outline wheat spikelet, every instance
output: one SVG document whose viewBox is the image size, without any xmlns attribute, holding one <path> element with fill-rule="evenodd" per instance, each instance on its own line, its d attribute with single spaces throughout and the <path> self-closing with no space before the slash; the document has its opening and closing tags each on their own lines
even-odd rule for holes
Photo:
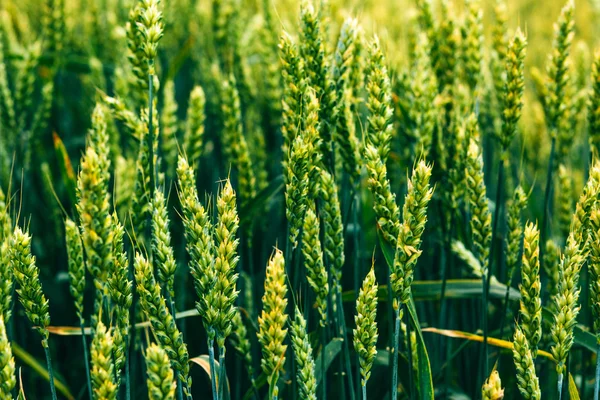
<svg viewBox="0 0 600 400">
<path fill-rule="evenodd" d="M 39 270 L 36 264 L 35 258 L 31 252 L 31 238 L 28 233 L 22 231 L 20 227 L 16 227 L 11 239 L 10 252 L 10 267 L 13 271 L 15 281 L 19 287 L 16 291 L 28 319 L 42 337 L 42 343 L 43 347 L 48 347 L 48 343 L 49 333 L 47 328 L 50 324 L 49 304 L 43 292 L 39 277 Z"/>
<path fill-rule="evenodd" d="M 502 118 L 502 130 L 499 139 L 501 143 L 503 151 L 503 157 L 507 157 L 508 148 L 516 132 L 518 122 L 521 116 L 521 110 L 523 106 L 522 98 L 524 90 L 524 64 L 527 42 L 526 38 L 519 28 L 518 28 L 512 40 L 510 41 L 506 55 L 506 75 L 505 82 L 502 94 L 503 105 Z"/>
<path fill-rule="evenodd" d="M 540 233 L 536 224 L 528 223 L 524 232 L 524 238 L 523 253 L 521 271 L 521 278 L 522 282 L 520 288 L 521 295 L 520 310 L 521 319 L 520 324 L 523 333 L 527 339 L 530 350 L 534 359 L 537 355 L 537 351 L 542 332 L 542 322 L 540 270 L 539 249 L 539 237 Z"/>
<path fill-rule="evenodd" d="M 116 374 L 119 378 L 125 363 L 128 346 L 130 310 L 133 300 L 133 283 L 129 278 L 129 262 L 124 247 L 124 229 L 122 225 L 119 221 L 117 215 L 113 212 L 112 217 L 113 259 L 113 272 L 108 280 L 108 290 L 113 304 L 115 325 L 113 329 L 112 338 L 114 343 L 113 354 Z M 117 382 L 121 382 L 118 378 Z"/>
<path fill-rule="evenodd" d="M 377 308 L 377 291 L 378 289 L 373 266 L 364 280 L 357 299 L 355 320 L 356 326 L 353 332 L 354 337 L 353 341 L 354 347 L 359 359 L 361 378 L 361 383 L 364 389 L 371 374 L 371 369 L 376 353 L 376 345 L 378 337 L 378 331 L 376 322 Z"/>
<path fill-rule="evenodd" d="M 159 283 L 167 292 L 172 302 L 175 297 L 174 283 L 177 266 L 174 255 L 173 249 L 171 246 L 171 235 L 169 229 L 169 219 L 167 209 L 166 200 L 162 191 L 157 189 L 151 206 L 152 211 L 152 249 L 156 262 L 157 279 Z"/>
<path fill-rule="evenodd" d="M 209 339 L 215 337 L 214 323 L 215 315 L 212 305 L 206 302 L 206 295 L 215 284 L 217 277 L 216 271 L 213 267 L 213 227 L 206 211 L 199 201 L 195 183 L 194 173 L 186 159 L 180 156 L 177 170 L 179 189 L 179 198 L 182 206 L 184 230 L 187 251 L 190 256 L 190 270 L 194 280 L 194 284 L 198 299 L 196 307 L 203 320 Z"/>
<path fill-rule="evenodd" d="M 232 332 L 232 319 L 236 312 L 235 302 L 239 293 L 235 286 L 239 276 L 236 272 L 236 267 L 239 260 L 237 249 L 239 242 L 236 236 L 239 225 L 239 219 L 236 207 L 236 196 L 228 179 L 221 189 L 217 198 L 217 208 L 218 220 L 215 226 L 216 258 L 213 265 L 217 275 L 215 285 L 209 288 L 206 303 L 214 307 L 217 315 L 214 324 L 217 334 L 218 347 L 224 347 L 225 340 Z"/>
<path fill-rule="evenodd" d="M 501 382 L 500 377 L 498 372 L 495 368 L 484 384 L 482 388 L 482 400 L 502 400 L 504 397 L 504 391 L 501 386 Z"/>
<path fill-rule="evenodd" d="M 465 172 L 468 194 L 468 200 L 471 212 L 471 218 L 470 223 L 472 234 L 473 249 L 481 264 L 485 275 L 487 275 L 489 258 L 489 252 L 491 240 L 491 214 L 489 207 L 483 173 L 483 160 L 477 137 L 471 137 L 468 148 Z M 467 122 L 470 126 L 475 126 L 475 132 L 477 132 L 477 122 L 472 115 Z"/>
<path fill-rule="evenodd" d="M 113 340 L 110 330 L 107 329 L 102 322 L 98 322 L 98 325 L 96 326 L 94 338 L 91 345 L 91 362 L 92 366 L 90 371 L 94 396 L 95 400 L 110 400 L 117 399 L 118 393 L 118 386 L 114 380 L 114 365 L 112 360 Z"/>
<path fill-rule="evenodd" d="M 0 314 L 6 323 L 10 320 L 11 314 L 13 279 L 13 272 L 10 266 L 9 261 L 10 238 L 12 233 L 11 220 L 8 207 L 6 202 L 4 193 L 0 187 Z"/>
<path fill-rule="evenodd" d="M 178 119 L 177 119 L 178 105 L 175 98 L 175 86 L 174 81 L 170 80 L 165 83 L 163 91 L 163 107 L 160 116 L 160 134 L 162 138 L 162 152 L 166 165 L 168 166 L 169 176 L 172 176 L 173 167 L 176 166 L 177 158 Z"/>
<path fill-rule="evenodd" d="M 471 91 L 475 90 L 479 83 L 481 78 L 481 70 L 483 38 L 483 26 L 482 22 L 483 16 L 483 12 L 479 0 L 468 0 L 465 5 L 466 9 L 466 15 L 464 24 L 461 29 L 462 40 L 461 59 L 464 79 Z"/>
<path fill-rule="evenodd" d="M 188 105 L 186 122 L 183 140 L 183 148 L 188 160 L 190 161 L 192 165 L 196 165 L 202 152 L 204 134 L 205 112 L 205 107 L 206 101 L 205 94 L 201 86 L 195 86 L 191 91 Z"/>
<path fill-rule="evenodd" d="M 513 342 L 513 357 L 517 373 L 517 384 L 523 398 L 527 400 L 537 400 L 541 399 L 541 395 L 538 378 L 536 375 L 533 357 L 526 338 L 518 325 L 515 330 Z"/>
<path fill-rule="evenodd" d="M 317 381 L 315 375 L 315 366 L 312 351 L 312 347 L 307 332 L 306 321 L 298 308 L 296 307 L 294 320 L 291 325 L 291 341 L 295 359 L 297 364 L 297 371 L 296 378 L 298 386 L 298 394 L 301 399 L 312 400 L 316 400 Z"/>
<path fill-rule="evenodd" d="M 147 376 L 148 396 L 150 400 L 174 400 L 175 396 L 176 384 L 173 371 L 170 365 L 169 359 L 165 351 L 157 345 L 153 343 L 146 350 L 145 358 L 146 364 Z"/>
<path fill-rule="evenodd" d="M 183 342 L 183 338 L 175 323 L 174 319 L 166 305 L 166 303 L 160 292 L 160 287 L 156 282 L 150 265 L 146 259 L 141 254 L 137 253 L 134 260 L 135 277 L 141 308 L 149 319 L 154 334 L 167 354 L 184 387 L 184 392 L 189 396 L 191 385 L 191 379 L 189 376 L 189 357 L 186 344 Z"/>
<path fill-rule="evenodd" d="M 328 278 L 328 274 L 323 261 L 323 253 L 321 245 L 319 230 L 320 222 L 315 212 L 314 205 L 310 205 L 306 213 L 303 229 L 303 241 L 302 252 L 304 256 L 304 264 L 307 270 L 307 280 L 310 286 L 316 294 L 316 302 L 318 311 L 320 316 L 319 323 L 322 327 L 326 326 L 328 318 L 327 309 L 327 304 L 329 292 Z"/>
<path fill-rule="evenodd" d="M 276 249 L 267 266 L 265 281 L 265 293 L 263 297 L 263 310 L 258 319 L 259 327 L 259 331 L 257 334 L 262 350 L 261 366 L 267 378 L 269 385 L 270 399 L 276 399 L 279 392 L 277 385 L 280 373 L 285 362 L 285 354 L 287 346 L 284 344 L 287 334 L 286 324 L 288 317 L 285 311 L 287 304 L 286 294 L 287 288 L 285 281 L 284 260 L 283 253 Z"/>
<path fill-rule="evenodd" d="M 15 362 L 12 353 L 11 347 L 7 337 L 5 323 L 3 318 L 0 314 L 0 399 L 5 400 L 12 399 L 12 391 L 16 385 L 15 370 Z"/>
<path fill-rule="evenodd" d="M 507 221 L 507 234 L 505 240 L 507 275 L 507 286 L 511 286 L 514 273 L 521 263 L 521 252 L 523 240 L 524 227 L 521 221 L 521 215 L 527 204 L 527 197 L 521 186 L 517 186 L 511 199 L 508 204 Z"/>
<path fill-rule="evenodd" d="M 547 124 L 551 135 L 555 138 L 560 121 L 565 117 L 566 108 L 564 105 L 564 97 L 569 78 L 568 73 L 569 63 L 568 58 L 574 33 L 574 22 L 573 18 L 574 4 L 573 0 L 568 0 L 562 10 L 558 21 L 555 25 L 554 30 L 553 50 L 550 55 L 547 71 L 548 79 L 545 89 L 544 112 L 545 110 Z"/>
<path fill-rule="evenodd" d="M 402 214 L 403 221 L 400 225 L 393 265 L 390 277 L 390 282 L 396 298 L 403 304 L 408 303 L 411 293 L 411 286 L 417 261 L 422 252 L 420 248 L 422 235 L 427 221 L 427 208 L 433 194 L 433 190 L 429 183 L 431 176 L 431 166 L 427 165 L 424 161 L 420 161 L 414 169 L 409 183 Z"/>
<path fill-rule="evenodd" d="M 65 232 L 68 260 L 69 282 L 69 286 L 71 294 L 74 300 L 77 315 L 80 321 L 83 321 L 83 317 L 85 282 L 85 269 L 83 248 L 80 231 L 75 223 L 70 219 L 65 220 Z"/>
</svg>

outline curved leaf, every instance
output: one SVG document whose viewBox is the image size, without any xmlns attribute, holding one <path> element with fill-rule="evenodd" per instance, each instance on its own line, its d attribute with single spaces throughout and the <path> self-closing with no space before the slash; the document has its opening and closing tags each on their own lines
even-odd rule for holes
<svg viewBox="0 0 600 400">
<path fill-rule="evenodd" d="M 47 369 L 40 363 L 30 354 L 22 348 L 17 344 L 13 342 L 11 345 L 13 352 L 14 356 L 18 359 L 24 364 L 28 366 L 41 377 L 47 381 L 49 381 L 49 375 Z M 54 379 L 55 386 L 58 391 L 69 400 L 74 400 L 74 397 L 64 382 L 63 382 L 55 376 Z"/>
<path fill-rule="evenodd" d="M 407 306 L 408 314 L 416 334 L 417 341 L 418 367 L 418 381 L 417 385 L 420 399 L 434 399 L 434 392 L 432 376 L 430 362 L 417 314 L 412 295 Z M 383 238 L 380 231 L 378 229 L 378 236 L 380 245 L 386 261 L 390 270 L 393 268 L 394 253 L 390 245 Z"/>
</svg>

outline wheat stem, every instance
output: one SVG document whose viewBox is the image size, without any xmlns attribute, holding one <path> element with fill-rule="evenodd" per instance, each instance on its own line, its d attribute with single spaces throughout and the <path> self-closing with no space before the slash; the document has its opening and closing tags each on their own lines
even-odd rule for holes
<svg viewBox="0 0 600 400">
<path fill-rule="evenodd" d="M 219 400 L 219 398 L 216 383 L 216 378 L 217 380 L 216 373 L 215 363 L 214 346 L 214 337 L 210 338 L 211 337 L 209 334 L 208 344 L 209 360 L 212 395 L 213 400 Z"/>
<path fill-rule="evenodd" d="M 402 312 L 399 303 L 396 309 L 396 313 L 394 335 L 394 343 L 393 358 L 392 381 L 392 395 L 391 400 L 397 400 L 398 374 L 398 360 L 399 352 L 400 330 L 400 325 L 402 316 Z"/>
<path fill-rule="evenodd" d="M 56 388 L 55 387 L 54 377 L 51 358 L 49 347 L 48 345 L 45 345 L 44 348 L 45 355 L 47 364 L 48 374 L 52 398 L 53 400 L 57 400 Z"/>
<path fill-rule="evenodd" d="M 597 357 L 596 364 L 595 376 L 594 391 L 594 400 L 599 400 L 600 384 L 600 357 Z M 596 354 L 600 354 L 600 342 L 598 342 L 596 346 Z"/>
<path fill-rule="evenodd" d="M 86 337 L 85 333 L 85 329 L 83 321 L 80 321 L 80 325 L 83 348 L 85 366 L 87 382 L 88 394 L 90 399 L 93 399 L 91 379 L 89 365 L 89 357 L 88 353 Z"/>
</svg>

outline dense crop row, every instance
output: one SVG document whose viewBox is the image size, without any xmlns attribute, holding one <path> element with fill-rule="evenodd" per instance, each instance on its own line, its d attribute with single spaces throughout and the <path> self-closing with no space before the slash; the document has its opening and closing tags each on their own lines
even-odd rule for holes
<svg viewBox="0 0 600 400">
<path fill-rule="evenodd" d="M 551 49 L 518 18 L 511 21 L 503 0 L 490 3 L 419 0 L 403 11 L 402 21 L 381 17 L 382 8 L 366 3 L 355 13 L 342 2 L 303 0 L 300 5 L 266 1 L 219 0 L 198 4 L 192 0 L 53 0 L 0 3 L 0 398 L 183 399 L 353 399 L 514 398 L 598 398 L 600 375 L 600 136 L 600 52 L 593 57 L 575 24 L 575 2 L 568 0 L 556 18 Z M 371 26 L 379 17 L 390 24 Z M 532 16 L 542 5 L 532 2 Z"/>
</svg>

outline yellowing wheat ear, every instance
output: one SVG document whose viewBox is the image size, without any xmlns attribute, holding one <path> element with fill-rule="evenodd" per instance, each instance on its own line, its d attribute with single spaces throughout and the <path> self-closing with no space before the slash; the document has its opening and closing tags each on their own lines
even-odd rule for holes
<svg viewBox="0 0 600 400">
<path fill-rule="evenodd" d="M 153 343 L 147 348 L 145 357 L 146 363 L 147 376 L 148 396 L 150 400 L 174 400 L 175 396 L 176 384 L 173 371 L 171 367 L 169 359 L 165 351 L 160 347 Z"/>
<path fill-rule="evenodd" d="M 500 377 L 498 372 L 495 368 L 484 384 L 482 388 L 482 400 L 500 400 L 504 399 L 504 390 L 502 389 Z"/>
<path fill-rule="evenodd" d="M 3 317 L 0 314 L 0 398 L 7 399 L 11 399 L 13 390 L 16 385 L 15 366 L 15 362 L 12 354 L 12 350 L 6 334 L 6 328 Z"/>
<path fill-rule="evenodd" d="M 269 399 L 276 400 L 279 392 L 278 385 L 279 376 L 285 362 L 285 355 L 287 347 L 284 343 L 287 335 L 286 323 L 288 318 L 286 313 L 287 301 L 287 289 L 283 253 L 276 249 L 267 266 L 265 281 L 265 293 L 263 297 L 263 310 L 258 319 L 259 327 L 258 337 L 262 350 L 261 366 L 267 378 L 269 385 Z"/>
<path fill-rule="evenodd" d="M 376 345 L 378 337 L 378 330 L 376 321 L 377 309 L 377 294 L 378 286 L 375 277 L 373 266 L 364 280 L 357 300 L 355 321 L 356 327 L 353 333 L 354 337 L 353 341 L 355 350 L 358 355 L 361 374 L 361 383 L 363 395 L 363 400 L 366 400 L 366 386 L 371 374 L 371 370 L 374 359 L 376 355 Z"/>
</svg>

